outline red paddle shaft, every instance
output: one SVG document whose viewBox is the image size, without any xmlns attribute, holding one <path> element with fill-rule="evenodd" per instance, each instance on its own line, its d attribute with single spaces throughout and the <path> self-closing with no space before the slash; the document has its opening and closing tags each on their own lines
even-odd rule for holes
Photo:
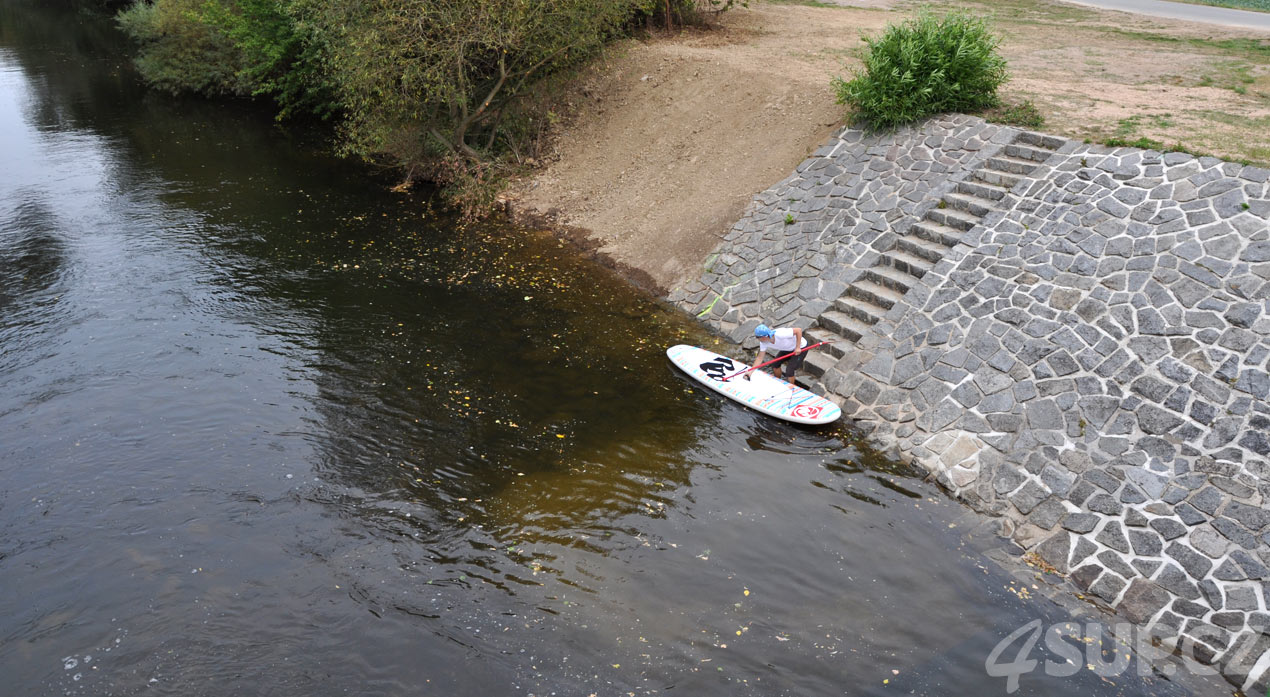
<svg viewBox="0 0 1270 697">
<path fill-rule="evenodd" d="M 763 367 L 776 362 L 807 351 L 813 348 L 823 345 L 833 343 L 832 341 L 825 341 L 810 345 L 784 356 L 774 359 L 765 362 L 734 374 L 724 378 L 721 381 L 725 382 L 733 378 Z"/>
</svg>

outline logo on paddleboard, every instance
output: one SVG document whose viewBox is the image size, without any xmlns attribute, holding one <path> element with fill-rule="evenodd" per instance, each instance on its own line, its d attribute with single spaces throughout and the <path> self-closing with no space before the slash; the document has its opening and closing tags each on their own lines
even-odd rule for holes
<svg viewBox="0 0 1270 697">
<path fill-rule="evenodd" d="M 823 407 L 804 404 L 796 406 L 790 413 L 793 417 L 813 419 L 819 416 L 823 410 Z"/>
<path fill-rule="evenodd" d="M 735 364 L 730 359 L 720 356 L 710 361 L 702 363 L 698 366 L 709 379 L 717 381 L 723 381 L 728 374 L 735 370 Z"/>
</svg>

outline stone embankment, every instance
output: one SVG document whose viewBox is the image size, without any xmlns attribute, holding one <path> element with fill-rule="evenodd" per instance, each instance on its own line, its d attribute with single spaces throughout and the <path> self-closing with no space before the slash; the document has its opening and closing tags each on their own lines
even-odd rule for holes
<svg viewBox="0 0 1270 697">
<path fill-rule="evenodd" d="M 753 348 L 752 329 L 758 322 L 805 327 L 814 338 L 836 342 L 807 362 L 818 389 L 835 398 L 876 443 L 932 472 L 944 486 L 978 510 L 1003 517 L 1003 530 L 1083 589 L 1198 660 L 1216 665 L 1233 684 L 1264 694 L 1270 681 L 1270 243 L 1270 171 L 1212 158 L 1082 144 L 953 115 L 884 136 L 845 129 L 779 184 L 758 196 L 708 261 L 700 279 L 674 291 L 669 298 L 733 340 Z"/>
</svg>

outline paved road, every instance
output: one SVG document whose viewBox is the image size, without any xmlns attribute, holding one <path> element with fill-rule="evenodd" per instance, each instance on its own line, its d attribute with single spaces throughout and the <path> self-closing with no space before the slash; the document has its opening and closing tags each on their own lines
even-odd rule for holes
<svg viewBox="0 0 1270 697">
<path fill-rule="evenodd" d="M 1216 24 L 1253 30 L 1270 32 L 1270 13 L 1266 13 L 1170 2 L 1163 0 L 1065 0 L 1073 3 L 1114 10 L 1187 21 Z"/>
</svg>

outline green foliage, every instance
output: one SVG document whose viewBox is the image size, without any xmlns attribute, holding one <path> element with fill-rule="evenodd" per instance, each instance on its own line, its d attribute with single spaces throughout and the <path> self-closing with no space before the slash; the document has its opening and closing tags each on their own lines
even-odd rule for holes
<svg viewBox="0 0 1270 697">
<path fill-rule="evenodd" d="M 876 128 L 889 128 L 916 121 L 934 114 L 949 112 L 975 112 L 998 104 L 997 89 L 1007 78 L 1006 61 L 996 52 L 1001 40 L 990 32 L 984 20 L 962 12 L 954 12 L 938 17 L 923 9 L 915 18 L 897 25 L 890 25 L 880 38 L 863 37 L 868 49 L 862 55 L 864 66 L 848 80 L 834 79 L 839 103 L 853 105 L 859 118 Z"/>
<path fill-rule="evenodd" d="M 326 47 L 317 31 L 307 25 L 298 24 L 289 12 L 290 2 L 283 0 L 205 0 L 202 15 L 204 21 L 222 30 L 240 51 L 242 62 L 239 77 L 253 88 L 253 95 L 271 95 L 280 107 L 280 118 L 300 113 L 312 113 L 325 117 L 337 110 L 333 86 L 322 65 Z"/>
<path fill-rule="evenodd" d="M 629 2 L 598 2 L 594 0 L 556 0 L 550 3 L 519 0 L 388 0 L 373 4 L 344 0 L 297 0 L 298 18 L 324 30 L 330 49 L 329 62 L 347 118 L 345 129 L 348 151 L 366 156 L 393 151 L 387 146 L 400 140 L 402 131 L 422 134 L 427 141 L 420 155 L 456 153 L 475 161 L 494 150 L 500 139 L 500 123 L 513 101 L 530 90 L 540 76 L 568 67 L 595 54 L 632 16 Z"/>
<path fill-rule="evenodd" d="M 641 25 L 661 24 L 671 28 L 746 2 L 742 0 L 140 0 L 118 15 L 120 25 L 140 45 L 137 67 L 148 82 L 164 91 L 272 97 L 282 116 L 299 113 L 338 115 L 342 152 L 404 168 L 407 182 L 419 177 L 435 180 L 467 211 L 492 204 L 503 171 L 502 158 L 519 155 L 550 124 L 550 101 L 544 97 L 549 82 L 597 54 L 610 41 Z"/>
<path fill-rule="evenodd" d="M 196 92 L 205 94 L 245 96 L 251 93 L 251 87 L 239 77 L 243 66 L 241 54 L 225 32 L 205 22 L 201 15 L 205 0 L 158 0 L 152 3 L 145 0 L 140 0 L 118 15 L 118 23 L 127 34 L 141 45 L 141 51 L 135 62 L 143 78 L 154 87 L 171 93 Z"/>
<path fill-rule="evenodd" d="M 118 15 L 119 24 L 141 47 L 136 63 L 143 77 L 153 86 L 173 93 L 188 92 L 242 96 L 271 95 L 280 106 L 280 117 L 300 113 L 315 113 L 326 117 L 338 108 L 328 74 L 322 64 L 325 46 L 313 28 L 298 24 L 290 13 L 290 0 L 140 0 Z"/>
<path fill-rule="evenodd" d="M 1158 151 L 1162 152 L 1169 151 L 1186 152 L 1186 149 L 1179 145 L 1169 148 L 1162 142 L 1143 136 L 1131 139 L 1126 137 L 1113 136 L 1101 141 L 1106 145 L 1110 147 L 1131 147 Z"/>
</svg>

